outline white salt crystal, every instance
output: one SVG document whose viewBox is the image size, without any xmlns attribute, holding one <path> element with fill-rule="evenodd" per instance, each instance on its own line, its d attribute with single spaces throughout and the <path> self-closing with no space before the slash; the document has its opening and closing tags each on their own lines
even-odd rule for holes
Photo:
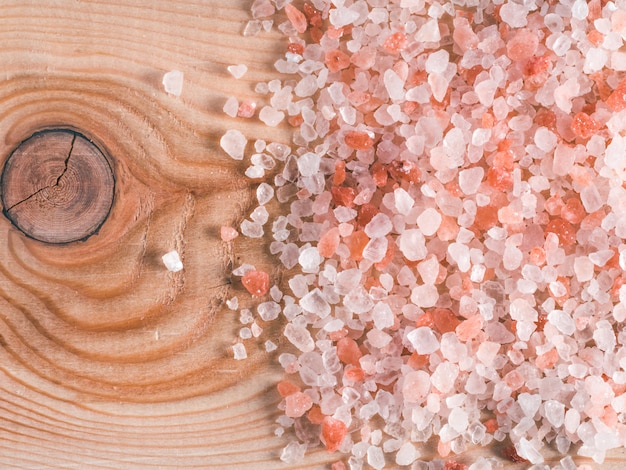
<svg viewBox="0 0 626 470">
<path fill-rule="evenodd" d="M 374 328 L 375 329 L 370 329 L 366 336 L 370 344 L 375 348 L 383 348 L 391 342 L 392 338 L 390 335 L 378 329 Z"/>
<path fill-rule="evenodd" d="M 515 444 L 516 451 L 520 457 L 524 458 L 529 461 L 533 464 L 538 464 L 543 463 L 544 459 L 541 453 L 537 450 L 532 442 L 523 437 L 522 437 L 519 442 Z"/>
<path fill-rule="evenodd" d="M 260 317 L 265 321 L 270 321 L 275 320 L 278 316 L 281 310 L 280 305 L 272 301 L 260 303 L 257 309 Z"/>
<path fill-rule="evenodd" d="M 277 345 L 273 342 L 269 340 L 267 340 L 264 344 L 266 352 L 271 352 L 277 349 Z"/>
<path fill-rule="evenodd" d="M 438 42 L 441 38 L 439 24 L 436 19 L 431 19 L 422 25 L 418 31 L 415 36 L 415 40 L 420 43 L 429 42 Z"/>
<path fill-rule="evenodd" d="M 573 167 L 576 156 L 574 152 L 568 145 L 559 144 L 554 153 L 553 168 L 553 172 L 557 175 L 562 176 L 567 175 L 572 168 Z"/>
<path fill-rule="evenodd" d="M 232 158 L 236 160 L 242 160 L 244 156 L 244 152 L 247 142 L 246 138 L 241 131 L 234 129 L 230 129 L 224 134 L 220 140 L 220 145 L 225 152 Z"/>
<path fill-rule="evenodd" d="M 394 325 L 394 321 L 395 317 L 389 305 L 383 302 L 378 302 L 372 311 L 372 318 L 374 322 L 375 327 L 381 330 L 390 327 Z"/>
<path fill-rule="evenodd" d="M 608 52 L 600 48 L 596 48 L 592 47 L 586 52 L 583 70 L 584 73 L 589 74 L 596 72 L 600 70 L 604 67 L 607 62 L 609 58 Z"/>
<path fill-rule="evenodd" d="M 280 460 L 286 463 L 291 464 L 297 463 L 301 461 L 304 457 L 307 448 L 307 444 L 301 444 L 296 441 L 291 441 L 286 447 L 281 450 Z"/>
<path fill-rule="evenodd" d="M 594 274 L 594 265 L 590 259 L 586 256 L 582 256 L 580 257 L 576 257 L 574 261 L 574 271 L 577 278 L 579 282 L 584 282 L 588 281 L 592 279 Z"/>
<path fill-rule="evenodd" d="M 225 103 L 223 109 L 224 113 L 228 115 L 233 118 L 237 116 L 237 114 L 239 106 L 238 100 L 234 97 L 229 97 Z"/>
<path fill-rule="evenodd" d="M 295 346 L 302 352 L 309 352 L 314 351 L 315 345 L 310 333 L 306 328 L 301 326 L 297 326 L 292 323 L 288 323 L 284 330 L 284 336 Z"/>
<path fill-rule="evenodd" d="M 363 258 L 372 262 L 375 263 L 382 261 L 385 256 L 387 252 L 388 244 L 387 238 L 383 237 L 379 237 L 377 238 L 372 238 L 367 244 L 363 250 Z"/>
<path fill-rule="evenodd" d="M 351 9 L 342 6 L 337 8 L 331 9 L 329 15 L 330 22 L 334 27 L 339 28 L 347 25 L 352 23 L 360 17 L 359 13 Z"/>
<path fill-rule="evenodd" d="M 236 296 L 226 301 L 227 307 L 231 310 L 237 310 L 238 308 L 238 299 Z"/>
<path fill-rule="evenodd" d="M 467 412 L 461 408 L 455 408 L 451 410 L 448 418 L 448 422 L 453 429 L 459 433 L 465 432 L 469 424 L 469 420 Z"/>
<path fill-rule="evenodd" d="M 449 245 L 447 251 L 450 256 L 456 263 L 458 267 L 461 272 L 467 272 L 470 268 L 471 264 L 469 248 L 467 245 L 455 242 Z"/>
<path fill-rule="evenodd" d="M 240 79 L 244 76 L 248 69 L 246 65 L 244 64 L 240 64 L 238 65 L 232 65 L 227 67 L 227 69 L 232 76 L 236 79 Z"/>
<path fill-rule="evenodd" d="M 564 83 L 556 88 L 554 95 L 555 104 L 564 112 L 568 114 L 571 113 L 572 105 L 572 98 L 577 97 L 580 90 L 580 87 L 577 80 L 573 78 L 570 78 Z"/>
<path fill-rule="evenodd" d="M 459 172 L 459 186 L 461 190 L 466 195 L 471 195 L 476 193 L 482 181 L 484 174 L 484 169 L 481 167 L 475 167 L 466 169 Z"/>
<path fill-rule="evenodd" d="M 387 215 L 383 213 L 377 213 L 365 227 L 364 230 L 368 237 L 373 238 L 383 237 L 389 233 L 393 227 L 391 221 Z"/>
<path fill-rule="evenodd" d="M 549 400 L 544 403 L 544 414 L 547 420 L 556 428 L 562 426 L 564 422 L 565 412 L 565 408 L 564 404 L 556 400 Z"/>
<path fill-rule="evenodd" d="M 558 141 L 556 135 L 548 129 L 544 127 L 539 127 L 535 133 L 534 139 L 535 143 L 539 148 L 545 152 L 550 152 L 556 145 Z"/>
<path fill-rule="evenodd" d="M 626 52 L 618 51 L 613 51 L 611 54 L 610 68 L 616 71 L 626 71 Z"/>
<path fill-rule="evenodd" d="M 172 70 L 172 71 L 165 73 L 162 80 L 162 83 L 166 92 L 175 96 L 179 97 L 182 93 L 184 74 L 178 70 Z"/>
<path fill-rule="evenodd" d="M 439 364 L 436 368 L 431 377 L 431 382 L 441 393 L 448 393 L 453 390 L 454 385 L 459 373 L 459 367 L 455 364 L 446 361 Z"/>
<path fill-rule="evenodd" d="M 251 238 L 261 238 L 264 234 L 263 226 L 260 223 L 247 220 L 244 220 L 241 224 L 240 229 L 241 227 L 241 233 L 245 236 Z"/>
<path fill-rule="evenodd" d="M 250 327 L 252 335 L 256 338 L 257 338 L 262 334 L 263 330 L 255 321 Z"/>
<path fill-rule="evenodd" d="M 399 236 L 399 248 L 403 255 L 410 261 L 417 261 L 423 259 L 427 253 L 424 236 L 420 230 L 416 229 L 407 229 Z"/>
<path fill-rule="evenodd" d="M 418 354 L 430 354 L 439 349 L 439 341 L 430 327 L 420 327 L 413 330 L 407 334 L 407 338 Z"/>
<path fill-rule="evenodd" d="M 268 126 L 273 127 L 277 126 L 284 118 L 285 114 L 281 111 L 277 111 L 277 110 L 269 106 L 264 106 L 261 110 L 259 114 L 259 118 L 262 122 Z"/>
<path fill-rule="evenodd" d="M 262 182 L 257 188 L 256 193 L 257 199 L 260 205 L 263 205 L 269 202 L 274 196 L 274 188 L 269 184 Z"/>
<path fill-rule="evenodd" d="M 479 346 L 477 351 L 476 356 L 485 366 L 489 367 L 492 365 L 495 358 L 500 348 L 500 344 L 494 342 L 488 341 L 483 341 Z"/>
<path fill-rule="evenodd" d="M 183 270 L 183 264 L 181 260 L 177 251 L 173 250 L 162 256 L 162 260 L 168 271 L 173 272 L 177 272 Z"/>
<path fill-rule="evenodd" d="M 595 342 L 599 349 L 608 353 L 612 353 L 615 348 L 616 344 L 616 340 L 614 332 L 612 327 L 609 322 L 605 320 L 601 320 L 596 324 L 596 328 L 593 333 L 593 337 Z"/>
<path fill-rule="evenodd" d="M 253 221 L 259 224 L 263 225 L 268 222 L 269 214 L 267 210 L 264 206 L 257 206 L 251 214 L 250 217 Z"/>
<path fill-rule="evenodd" d="M 581 201 L 587 213 L 591 213 L 596 211 L 600 209 L 603 205 L 603 201 L 601 196 L 596 186 L 594 185 L 589 185 L 582 188 L 580 195 Z"/>
<path fill-rule="evenodd" d="M 420 455 L 420 454 L 415 447 L 411 442 L 405 442 L 399 449 L 396 454 L 395 460 L 397 465 L 404 466 L 410 466 Z"/>
<path fill-rule="evenodd" d="M 399 101 L 404 99 L 405 94 L 404 89 L 404 80 L 392 69 L 388 69 L 384 72 L 383 79 L 384 83 L 388 94 L 391 100 L 395 101 Z"/>
<path fill-rule="evenodd" d="M 533 394 L 527 393 L 522 393 L 518 395 L 517 400 L 525 416 L 529 418 L 533 419 L 539 408 L 542 402 L 540 395 Z"/>
<path fill-rule="evenodd" d="M 554 310 L 548 314 L 548 321 L 552 324 L 562 333 L 566 335 L 572 335 L 576 329 L 575 323 L 572 317 L 567 313 L 562 310 Z"/>
<path fill-rule="evenodd" d="M 421 277 L 424 284 L 435 284 L 439 274 L 439 263 L 435 255 L 429 255 L 424 261 L 420 262 L 417 266 L 417 270 Z M 415 283 L 415 278 L 413 275 L 412 280 L 413 281 L 408 283 L 409 285 Z M 400 279 L 397 280 L 400 282 Z"/>
<path fill-rule="evenodd" d="M 509 244 L 505 248 L 502 261 L 503 261 L 503 267 L 510 271 L 516 270 L 520 265 L 523 258 L 523 253 L 515 246 Z"/>
<path fill-rule="evenodd" d="M 512 2 L 507 2 L 502 5 L 500 12 L 500 16 L 505 23 L 514 28 L 518 28 L 523 27 L 527 25 L 527 19 L 528 11 L 525 4 L 520 4 Z"/>
<path fill-rule="evenodd" d="M 383 452 L 381 448 L 376 446 L 369 446 L 367 450 L 367 461 L 370 466 L 377 470 L 382 469 L 385 465 L 385 458 Z"/>
<path fill-rule="evenodd" d="M 328 316 L 331 312 L 331 308 L 326 299 L 324 295 L 319 288 L 315 288 L 309 292 L 303 297 L 299 300 L 299 305 L 306 311 L 317 314 L 320 318 L 324 318 Z"/>
<path fill-rule="evenodd" d="M 403 215 L 407 215 L 412 208 L 414 204 L 414 200 L 407 191 L 402 188 L 398 188 L 394 190 L 394 201 L 395 207 L 398 212 Z"/>
<path fill-rule="evenodd" d="M 239 336 L 242 339 L 249 339 L 252 337 L 252 333 L 250 328 L 246 327 L 240 329 Z"/>
<path fill-rule="evenodd" d="M 417 286 L 412 289 L 411 297 L 411 301 L 416 305 L 422 308 L 427 308 L 435 306 L 439 298 L 438 291 L 437 287 L 431 284 L 426 284 Z"/>
<path fill-rule="evenodd" d="M 571 7 L 571 11 L 572 17 L 578 20 L 585 20 L 589 14 L 589 10 L 588 5 L 586 0 L 576 0 Z"/>
<path fill-rule="evenodd" d="M 489 107 L 493 104 L 494 100 L 495 93 L 498 87 L 496 83 L 492 80 L 484 80 L 475 85 L 474 90 L 479 99 L 480 103 L 484 106 Z"/>
<path fill-rule="evenodd" d="M 444 49 L 439 49 L 439 50 L 430 54 L 425 63 L 425 69 L 429 74 L 433 73 L 442 74 L 446 71 L 449 61 L 449 53 Z"/>
<path fill-rule="evenodd" d="M 301 251 L 300 256 L 299 254 L 298 262 L 301 266 L 304 273 L 315 273 L 319 271 L 319 266 L 323 260 L 322 256 L 319 253 L 317 247 L 310 247 Z"/>
<path fill-rule="evenodd" d="M 427 81 L 431 89 L 433 97 L 436 101 L 442 102 L 447 92 L 448 87 L 449 83 L 447 79 L 441 74 L 435 73 L 431 73 L 428 77 Z"/>
<path fill-rule="evenodd" d="M 238 360 L 242 360 L 247 358 L 247 352 L 245 346 L 241 343 L 236 343 L 236 344 L 232 346 L 233 353 L 234 355 L 234 359 Z"/>
</svg>

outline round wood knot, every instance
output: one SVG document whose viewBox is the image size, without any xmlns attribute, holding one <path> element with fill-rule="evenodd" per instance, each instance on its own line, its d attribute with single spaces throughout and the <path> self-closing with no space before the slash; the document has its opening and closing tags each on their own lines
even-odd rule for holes
<svg viewBox="0 0 626 470">
<path fill-rule="evenodd" d="M 107 159 L 100 150 L 83 136 L 70 130 L 52 130 L 37 133 L 20 144 L 12 153 L 5 164 L 1 179 L 1 198 L 5 214 L 17 228 L 30 237 L 43 242 L 57 244 L 83 240 L 96 233 L 108 216 L 113 202 L 115 182 L 111 167 Z"/>
</svg>

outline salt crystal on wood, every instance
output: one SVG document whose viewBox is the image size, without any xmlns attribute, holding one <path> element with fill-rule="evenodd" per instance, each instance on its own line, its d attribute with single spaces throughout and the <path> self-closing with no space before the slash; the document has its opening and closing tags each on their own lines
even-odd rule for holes
<svg viewBox="0 0 626 470">
<path fill-rule="evenodd" d="M 183 270 L 183 264 L 181 260 L 177 251 L 173 250 L 162 256 L 162 260 L 166 267 L 168 271 L 173 272 L 177 272 Z"/>
<path fill-rule="evenodd" d="M 241 343 L 236 343 L 236 344 L 232 346 L 233 353 L 234 355 L 234 359 L 238 360 L 242 360 L 247 358 L 247 352 L 245 346 Z"/>
<path fill-rule="evenodd" d="M 269 106 L 264 106 L 261 110 L 259 114 L 259 119 L 266 125 L 271 127 L 275 127 L 284 119 L 285 113 L 281 111 L 278 111 L 273 108 Z"/>
<path fill-rule="evenodd" d="M 162 83 L 166 92 L 173 95 L 178 97 L 182 94 L 184 74 L 178 70 L 173 70 L 163 75 Z"/>
<path fill-rule="evenodd" d="M 246 65 L 244 64 L 240 64 L 238 65 L 232 65 L 227 67 L 228 71 L 235 79 L 239 79 L 243 77 L 247 71 L 248 69 Z"/>
<path fill-rule="evenodd" d="M 244 155 L 245 148 L 247 143 L 247 140 L 241 131 L 234 129 L 230 129 L 224 134 L 220 140 L 220 145 L 225 152 L 232 158 L 236 160 L 242 160 Z"/>
<path fill-rule="evenodd" d="M 237 116 L 239 105 L 237 98 L 233 97 L 229 97 L 224 105 L 223 110 L 226 114 L 233 118 Z"/>
</svg>

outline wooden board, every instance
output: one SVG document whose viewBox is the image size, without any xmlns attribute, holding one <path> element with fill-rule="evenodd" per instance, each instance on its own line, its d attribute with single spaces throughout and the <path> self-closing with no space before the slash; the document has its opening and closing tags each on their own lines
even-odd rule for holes
<svg viewBox="0 0 626 470">
<path fill-rule="evenodd" d="M 254 83 L 275 77 L 272 65 L 284 49 L 280 36 L 271 34 L 252 39 L 241 38 L 250 2 L 243 0 L 156 0 L 144 1 L 6 0 L 0 3 L 0 154 L 3 162 L 19 143 L 36 132 L 56 127 L 78 131 L 98 145 L 109 156 L 117 179 L 112 213 L 97 235 L 79 243 L 48 245 L 25 237 L 4 217 L 0 222 L 0 468 L 88 468 L 92 469 L 173 468 L 234 468 L 241 469 L 326 468 L 339 457 L 318 449 L 308 453 L 305 464 L 283 465 L 277 458 L 290 436 L 274 437 L 278 398 L 274 385 L 281 375 L 275 355 L 266 353 L 261 342 L 248 342 L 249 360 L 236 362 L 230 349 L 241 327 L 236 314 L 225 307 L 224 301 L 239 293 L 242 301 L 249 298 L 229 275 L 231 267 L 245 261 L 279 275 L 264 242 L 238 239 L 228 245 L 219 240 L 219 226 L 237 224 L 251 207 L 253 185 L 243 176 L 246 164 L 229 159 L 218 147 L 219 137 L 229 128 L 240 127 L 248 137 L 289 142 L 289 129 L 270 131 L 256 120 L 245 122 L 226 117 L 221 110 L 226 97 L 253 98 Z M 161 80 L 164 73 L 175 68 L 185 73 L 184 89 L 180 98 L 164 93 Z M 174 248 L 181 254 L 185 269 L 179 273 L 168 273 L 160 257 Z M 227 65 L 246 63 L 250 72 L 237 82 L 226 71 Z M 266 326 L 263 338 L 282 343 L 279 323 Z M 497 455 L 497 449 L 480 449 L 460 459 L 468 464 L 479 455 Z M 613 454 L 612 468 L 620 468 L 624 452 Z"/>
</svg>

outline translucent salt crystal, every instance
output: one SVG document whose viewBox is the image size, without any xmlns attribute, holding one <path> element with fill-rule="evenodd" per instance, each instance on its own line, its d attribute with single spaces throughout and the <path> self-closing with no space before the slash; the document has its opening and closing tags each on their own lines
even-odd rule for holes
<svg viewBox="0 0 626 470">
<path fill-rule="evenodd" d="M 302 444 L 296 441 L 290 441 L 288 445 L 281 450 L 280 460 L 288 464 L 292 464 L 300 462 L 304 457 L 307 448 L 307 444 Z"/>
<path fill-rule="evenodd" d="M 562 426 L 564 422 L 565 410 L 564 404 L 556 400 L 549 400 L 544 403 L 544 413 L 547 420 L 556 428 L 558 428 Z"/>
<path fill-rule="evenodd" d="M 182 93 L 183 84 L 184 76 L 183 72 L 176 70 L 172 70 L 172 71 L 165 73 L 162 80 L 162 83 L 166 92 L 175 96 L 179 97 Z"/>
<path fill-rule="evenodd" d="M 616 345 L 616 341 L 615 334 L 610 324 L 606 320 L 602 320 L 596 324 L 596 328 L 593 333 L 593 338 L 596 344 L 601 351 L 608 353 L 612 353 Z"/>
<path fill-rule="evenodd" d="M 244 76 L 248 69 L 246 65 L 244 64 L 241 64 L 237 65 L 232 65 L 227 67 L 228 72 L 236 79 L 240 79 Z"/>
<path fill-rule="evenodd" d="M 493 104 L 494 100 L 495 93 L 498 87 L 495 81 L 487 79 L 489 80 L 484 80 L 475 85 L 474 90 L 479 99 L 480 103 L 484 106 L 489 107 Z"/>
<path fill-rule="evenodd" d="M 376 446 L 370 446 L 367 450 L 367 461 L 370 466 L 377 470 L 382 469 L 385 465 L 385 458 L 383 452 L 381 448 Z"/>
<path fill-rule="evenodd" d="M 392 229 L 392 225 L 391 221 L 387 215 L 383 213 L 377 213 L 371 220 L 364 228 L 365 233 L 371 238 L 383 237 L 389 233 Z"/>
<path fill-rule="evenodd" d="M 236 160 L 242 160 L 244 156 L 244 152 L 247 142 L 246 138 L 241 131 L 234 129 L 230 129 L 220 138 L 220 145 L 225 152 L 232 158 Z"/>
<path fill-rule="evenodd" d="M 268 126 L 273 127 L 277 126 L 280 122 L 284 119 L 285 113 L 281 111 L 277 111 L 277 110 L 269 106 L 264 106 L 261 110 L 259 114 L 259 118 L 262 122 Z"/>
<path fill-rule="evenodd" d="M 411 301 L 416 305 L 422 308 L 429 308 L 435 306 L 439 298 L 438 290 L 437 287 L 431 284 L 426 284 L 417 286 L 412 289 L 411 297 Z"/>
<path fill-rule="evenodd" d="M 441 38 L 438 20 L 432 19 L 422 25 L 418 31 L 415 36 L 415 40 L 420 43 L 429 42 L 438 42 Z"/>
<path fill-rule="evenodd" d="M 467 245 L 455 242 L 448 245 L 448 253 L 452 259 L 456 262 L 458 268 L 461 272 L 465 272 L 469 271 L 471 264 L 469 247 Z"/>
<path fill-rule="evenodd" d="M 475 167 L 466 169 L 459 172 L 459 186 L 461 190 L 466 195 L 471 195 L 476 193 L 482 181 L 484 174 L 484 169 L 481 167 Z"/>
<path fill-rule="evenodd" d="M 173 272 L 177 272 L 183 270 L 183 264 L 181 260 L 177 251 L 173 250 L 162 256 L 162 260 L 168 271 Z"/>
<path fill-rule="evenodd" d="M 234 297 L 226 301 L 227 307 L 231 310 L 237 310 L 238 308 L 238 298 L 236 297 Z"/>
<path fill-rule="evenodd" d="M 269 214 L 267 210 L 264 206 L 257 206 L 251 214 L 250 217 L 253 221 L 259 224 L 263 225 L 268 222 Z"/>
<path fill-rule="evenodd" d="M 300 80 L 300 82 L 296 86 L 294 90 L 296 96 L 301 97 L 308 97 L 314 95 L 318 91 L 317 78 L 313 75 L 309 75 Z"/>
<path fill-rule="evenodd" d="M 397 465 L 402 466 L 410 466 L 416 459 L 420 457 L 420 454 L 415 447 L 411 442 L 405 442 L 398 450 L 396 454 L 395 461 Z"/>
<path fill-rule="evenodd" d="M 569 173 L 573 166 L 575 161 L 576 155 L 571 148 L 565 145 L 558 145 L 554 153 L 553 168 L 554 173 L 558 175 L 563 176 Z"/>
<path fill-rule="evenodd" d="M 548 314 L 548 321 L 552 324 L 562 333 L 566 335 L 572 335 L 576 329 L 575 323 L 572 317 L 567 313 L 561 310 L 554 310 Z"/>
<path fill-rule="evenodd" d="M 397 212 L 403 215 L 407 215 L 413 207 L 415 201 L 414 200 L 407 191 L 402 188 L 398 188 L 394 190 L 394 202 Z"/>
<path fill-rule="evenodd" d="M 512 245 L 507 245 L 505 248 L 502 259 L 504 268 L 510 271 L 516 270 L 520 265 L 523 258 L 523 253 L 516 247 Z"/>
<path fill-rule="evenodd" d="M 241 343 L 236 343 L 236 344 L 232 346 L 233 353 L 234 355 L 234 359 L 238 360 L 242 360 L 247 358 L 247 352 L 245 346 Z"/>
<path fill-rule="evenodd" d="M 572 17 L 578 20 L 585 20 L 589 13 L 589 9 L 588 4 L 586 0 L 576 0 L 571 7 L 571 11 Z"/>
<path fill-rule="evenodd" d="M 391 100 L 398 101 L 403 100 L 405 95 L 404 88 L 404 80 L 392 69 L 387 69 L 384 73 L 383 79 L 388 94 Z"/>
<path fill-rule="evenodd" d="M 251 20 L 246 23 L 246 25 L 243 31 L 243 36 L 248 37 L 256 36 L 261 30 L 262 26 L 261 21 L 257 20 Z"/>
<path fill-rule="evenodd" d="M 319 288 L 315 288 L 309 292 L 303 297 L 299 300 L 299 305 L 306 311 L 317 314 L 320 318 L 324 318 L 328 316 L 331 312 L 331 308 L 326 299 L 324 295 Z"/>
<path fill-rule="evenodd" d="M 316 247 L 312 247 L 302 250 L 298 258 L 298 262 L 301 266 L 304 273 L 314 273 L 318 272 L 320 264 L 323 260 Z"/>
<path fill-rule="evenodd" d="M 336 28 L 340 28 L 347 25 L 351 24 L 359 18 L 359 12 L 342 6 L 337 8 L 331 9 L 329 15 L 330 23 Z"/>
<path fill-rule="evenodd" d="M 389 305 L 383 302 L 378 302 L 372 311 L 372 318 L 376 327 L 381 330 L 390 327 L 394 325 L 395 317 Z"/>
<path fill-rule="evenodd" d="M 527 19 L 528 11 L 525 4 L 520 4 L 511 2 L 507 2 L 502 5 L 500 11 L 500 15 L 503 21 L 511 27 L 514 28 L 518 28 L 523 27 L 527 25 Z"/>
<path fill-rule="evenodd" d="M 535 133 L 534 139 L 535 143 L 539 148 L 545 152 L 549 152 L 554 149 L 557 143 L 557 136 L 551 131 L 544 127 L 539 127 Z"/>
<path fill-rule="evenodd" d="M 467 412 L 461 408 L 456 407 L 452 409 L 448 418 L 448 422 L 453 429 L 458 432 L 462 433 L 466 431 L 469 424 L 469 418 Z"/>
<path fill-rule="evenodd" d="M 256 322 L 252 324 L 250 328 L 253 337 L 257 338 L 262 334 L 263 330 Z"/>
<path fill-rule="evenodd" d="M 439 341 L 430 327 L 420 327 L 413 330 L 407 334 L 407 338 L 418 354 L 430 354 L 439 349 Z"/>
<path fill-rule="evenodd" d="M 557 87 L 554 93 L 554 97 L 555 103 L 559 109 L 568 114 L 572 111 L 572 99 L 577 96 L 580 90 L 580 87 L 576 79 L 571 78 L 561 85 Z"/>
<path fill-rule="evenodd" d="M 277 345 L 273 342 L 271 340 L 267 340 L 264 344 L 264 345 L 266 352 L 271 352 L 276 350 L 277 349 Z"/>
<path fill-rule="evenodd" d="M 259 204 L 262 205 L 267 204 L 274 196 L 274 188 L 270 185 L 266 183 L 261 183 L 257 188 L 256 193 L 257 199 Z"/>
<path fill-rule="evenodd" d="M 439 49 L 439 50 L 430 54 L 425 63 L 425 70 L 430 74 L 434 73 L 441 74 L 445 72 L 447 68 L 449 61 L 450 56 L 448 52 L 444 49 Z"/>
<path fill-rule="evenodd" d="M 364 248 L 362 254 L 363 258 L 372 262 L 375 263 L 382 261 L 385 256 L 387 252 L 388 244 L 387 238 L 383 237 L 376 238 L 372 238 L 367 244 Z"/>
<path fill-rule="evenodd" d="M 441 393 L 449 393 L 453 388 L 459 373 L 459 367 L 455 364 L 446 361 L 439 364 L 436 368 L 431 377 L 431 382 Z"/>
<path fill-rule="evenodd" d="M 526 393 L 522 393 L 517 396 L 517 401 L 525 416 L 529 418 L 533 419 L 542 403 L 541 396 L 534 394 Z"/>
<path fill-rule="evenodd" d="M 407 229 L 399 237 L 399 248 L 403 255 L 410 261 L 417 261 L 423 259 L 427 253 L 424 236 L 420 230 L 416 229 Z"/>
<path fill-rule="evenodd" d="M 303 352 L 310 352 L 314 350 L 315 345 L 310 333 L 306 328 L 301 326 L 297 326 L 290 322 L 285 328 L 284 333 L 285 337 L 296 347 Z"/>
<path fill-rule="evenodd" d="M 225 103 L 223 107 L 223 112 L 233 118 L 237 116 L 238 108 L 239 110 L 239 105 L 238 100 L 234 97 L 229 97 Z"/>
<path fill-rule="evenodd" d="M 260 304 L 257 308 L 259 315 L 264 321 L 268 321 L 275 320 L 278 316 L 281 310 L 280 305 L 275 302 L 272 301 L 268 302 L 264 302 Z"/>
<path fill-rule="evenodd" d="M 249 339 L 252 337 L 252 333 L 250 328 L 246 327 L 240 329 L 239 336 L 242 339 Z"/>
<path fill-rule="evenodd" d="M 435 73 L 431 73 L 428 77 L 428 83 L 431 89 L 433 98 L 438 102 L 442 102 L 447 92 L 449 83 L 447 79 L 441 74 Z"/>
<path fill-rule="evenodd" d="M 424 284 L 435 284 L 439 274 L 439 263 L 436 256 L 431 255 L 417 265 L 417 270 Z M 411 281 L 407 284 L 415 284 L 415 277 L 413 276 Z M 399 283 L 400 281 L 399 277 L 398 279 Z"/>
<path fill-rule="evenodd" d="M 518 443 L 516 443 L 515 448 L 519 456 L 527 460 L 533 464 L 537 464 L 542 463 L 544 459 L 541 453 L 537 450 L 532 442 L 523 437 L 522 437 Z"/>
<path fill-rule="evenodd" d="M 500 349 L 500 344 L 494 342 L 488 341 L 483 341 L 479 346 L 477 351 L 476 356 L 479 360 L 483 364 L 488 367 L 492 365 L 495 358 Z"/>
<path fill-rule="evenodd" d="M 574 271 L 577 278 L 579 282 L 584 282 L 588 281 L 592 279 L 594 275 L 594 265 L 588 256 L 582 256 L 575 258 L 574 263 Z"/>
<path fill-rule="evenodd" d="M 383 348 L 387 346 L 391 342 L 392 338 L 390 335 L 378 329 L 374 328 L 375 329 L 370 329 L 366 336 L 368 340 L 372 347 L 377 348 Z"/>
<path fill-rule="evenodd" d="M 602 70 L 608 61 L 609 57 L 608 52 L 600 48 L 596 48 L 592 47 L 586 52 L 583 68 L 584 73 L 589 74 Z"/>
<path fill-rule="evenodd" d="M 244 220 L 241 224 L 240 229 L 241 227 L 241 233 L 245 236 L 251 238 L 261 238 L 264 233 L 263 227 L 260 223 L 247 220 Z"/>
</svg>

